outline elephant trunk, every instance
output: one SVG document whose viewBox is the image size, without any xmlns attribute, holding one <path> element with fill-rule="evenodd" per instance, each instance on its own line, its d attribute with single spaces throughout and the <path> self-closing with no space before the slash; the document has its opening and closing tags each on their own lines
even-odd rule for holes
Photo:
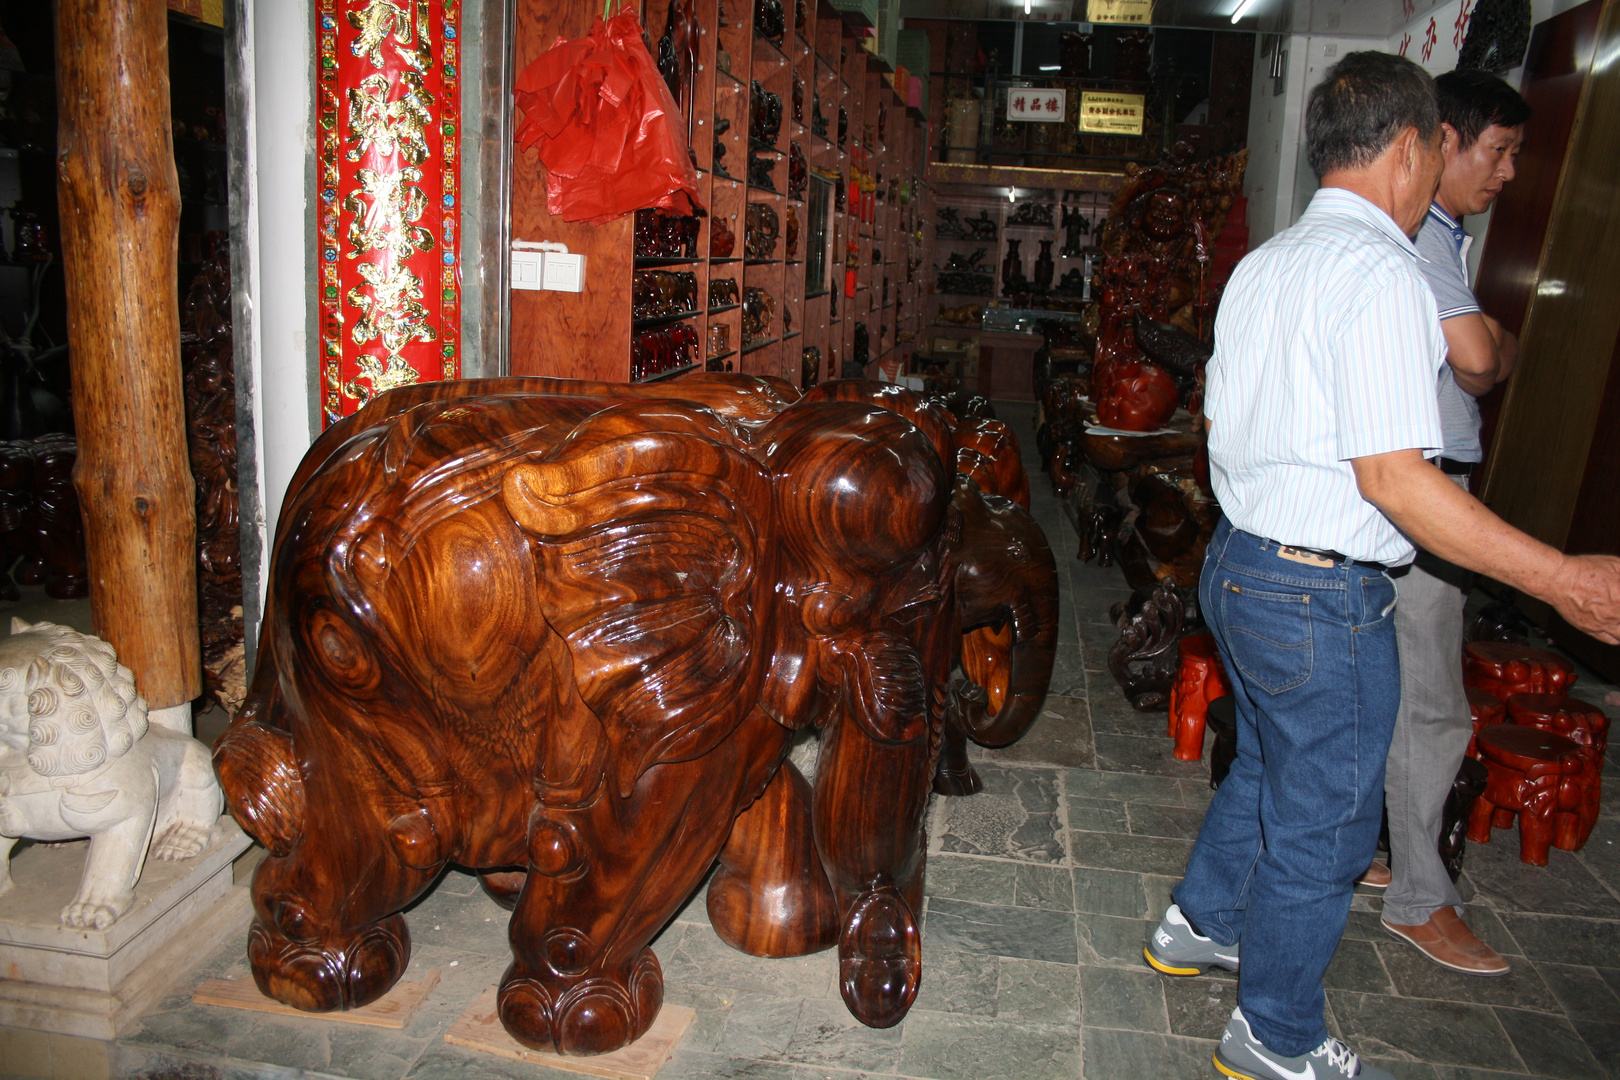
<svg viewBox="0 0 1620 1080">
<path fill-rule="evenodd" d="M 981 494 L 971 480 L 959 481 L 955 502 L 962 513 L 963 529 L 956 580 L 959 620 L 962 628 L 961 663 L 964 674 L 983 694 L 968 689 L 961 696 L 960 718 L 969 736 L 985 747 L 1005 746 L 1023 736 L 1038 714 L 1049 687 L 1059 623 L 1055 559 L 1043 533 L 1029 513 L 1007 499 Z"/>
</svg>

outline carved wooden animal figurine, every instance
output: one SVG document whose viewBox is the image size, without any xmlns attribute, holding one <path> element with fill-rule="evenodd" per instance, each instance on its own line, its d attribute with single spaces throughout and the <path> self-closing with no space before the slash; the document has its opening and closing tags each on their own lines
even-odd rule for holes
<svg viewBox="0 0 1620 1080">
<path fill-rule="evenodd" d="M 1185 761 L 1201 761 L 1208 710 L 1211 702 L 1231 693 L 1212 634 L 1201 632 L 1183 637 L 1179 642 L 1179 671 L 1170 691 L 1168 706 L 1168 736 L 1175 740 L 1174 757 Z"/>
<path fill-rule="evenodd" d="M 221 810 L 221 793 L 213 777 L 206 746 L 182 733 L 148 725 L 146 702 L 137 695 L 130 671 L 118 664 L 110 645 L 65 626 L 12 619 L 12 635 L 0 641 L 0 895 L 14 887 L 9 874 L 9 852 L 20 837 L 56 842 L 90 836 L 89 852 L 78 892 L 60 915 L 64 926 L 106 928 L 129 909 L 146 856 L 167 860 L 190 858 L 203 850 Z"/>
<path fill-rule="evenodd" d="M 964 637 L 982 628 L 1006 633 L 983 692 L 992 707 L 961 722 L 975 739 L 1011 741 L 1035 718 L 1050 675 L 1056 628 L 1055 573 L 1038 528 L 1022 509 L 951 473 L 955 450 L 947 415 L 906 391 L 868 383 L 824 382 L 799 401 L 782 381 L 706 374 L 646 387 L 532 378 L 422 384 L 386 394 L 320 436 L 292 481 L 279 528 L 258 670 L 246 707 L 215 749 L 230 810 L 271 852 L 256 874 L 249 952 L 257 984 L 272 997 L 311 1011 L 353 1008 L 386 993 L 410 958 L 403 910 L 452 862 L 481 871 L 490 893 L 512 907 L 513 963 L 500 982 L 499 1017 L 519 1042 L 577 1055 L 612 1051 L 645 1033 L 662 1001 L 662 973 L 647 944 L 718 859 L 708 910 L 723 939 L 759 955 L 795 955 L 837 945 L 842 996 L 858 1020 L 885 1027 L 904 1017 L 920 982 L 919 910 L 925 853 L 923 813 L 952 694 L 949 678 Z M 822 729 L 815 787 L 783 761 L 793 730 Z"/>
</svg>

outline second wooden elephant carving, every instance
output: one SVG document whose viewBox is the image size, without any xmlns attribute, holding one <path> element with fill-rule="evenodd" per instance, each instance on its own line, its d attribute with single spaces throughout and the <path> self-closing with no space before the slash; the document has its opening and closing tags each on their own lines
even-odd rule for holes
<svg viewBox="0 0 1620 1080">
<path fill-rule="evenodd" d="M 480 871 L 491 894 L 511 908 L 512 963 L 499 984 L 500 1019 L 518 1041 L 575 1055 L 611 1051 L 644 1034 L 662 1004 L 662 971 L 648 944 L 719 859 L 708 901 L 717 932 L 742 950 L 775 957 L 838 947 L 843 999 L 862 1022 L 887 1027 L 906 1015 L 922 975 L 918 921 L 926 845 L 922 821 L 949 710 L 962 697 L 950 683 L 964 636 L 976 634 L 1000 648 L 972 669 L 994 684 L 957 728 L 1004 744 L 1032 722 L 1050 676 L 1056 633 L 1054 560 L 1039 529 L 1024 510 L 956 474 L 949 413 L 865 384 L 827 384 L 797 403 L 779 384 L 712 376 L 653 388 L 516 379 L 413 387 L 384 396 L 320 438 L 294 480 L 279 525 L 258 668 L 246 708 L 216 747 L 215 763 L 232 813 L 271 853 L 256 873 L 249 952 L 257 984 L 274 998 L 312 1012 L 358 1007 L 388 991 L 409 961 L 409 935 L 402 912 L 451 862 Z M 785 758 L 794 729 L 822 729 L 814 788 Z"/>
</svg>

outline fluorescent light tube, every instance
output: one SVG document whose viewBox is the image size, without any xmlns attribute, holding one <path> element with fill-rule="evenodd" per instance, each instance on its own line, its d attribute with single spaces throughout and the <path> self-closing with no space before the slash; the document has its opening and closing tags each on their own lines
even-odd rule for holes
<svg viewBox="0 0 1620 1080">
<path fill-rule="evenodd" d="M 1231 23 L 1236 24 L 1246 15 L 1253 6 L 1256 0 L 1241 0 L 1240 4 L 1231 16 Z"/>
</svg>

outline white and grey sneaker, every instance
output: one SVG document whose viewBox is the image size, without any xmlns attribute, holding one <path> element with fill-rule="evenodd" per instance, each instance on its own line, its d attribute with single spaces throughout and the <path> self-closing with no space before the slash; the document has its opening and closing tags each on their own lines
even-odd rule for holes
<svg viewBox="0 0 1620 1080">
<path fill-rule="evenodd" d="M 1397 1080 L 1393 1075 L 1381 1069 L 1361 1063 L 1357 1055 L 1338 1039 L 1330 1037 L 1310 1053 L 1294 1057 L 1283 1057 L 1265 1048 L 1253 1034 L 1238 1007 L 1232 1015 L 1213 1060 L 1220 1074 L 1238 1080 Z"/>
<path fill-rule="evenodd" d="M 1239 949 L 1237 945 L 1223 946 L 1197 933 L 1176 905 L 1171 904 L 1143 950 L 1148 964 L 1161 973 L 1176 976 L 1199 976 L 1214 967 L 1236 972 L 1239 966 Z"/>
</svg>

